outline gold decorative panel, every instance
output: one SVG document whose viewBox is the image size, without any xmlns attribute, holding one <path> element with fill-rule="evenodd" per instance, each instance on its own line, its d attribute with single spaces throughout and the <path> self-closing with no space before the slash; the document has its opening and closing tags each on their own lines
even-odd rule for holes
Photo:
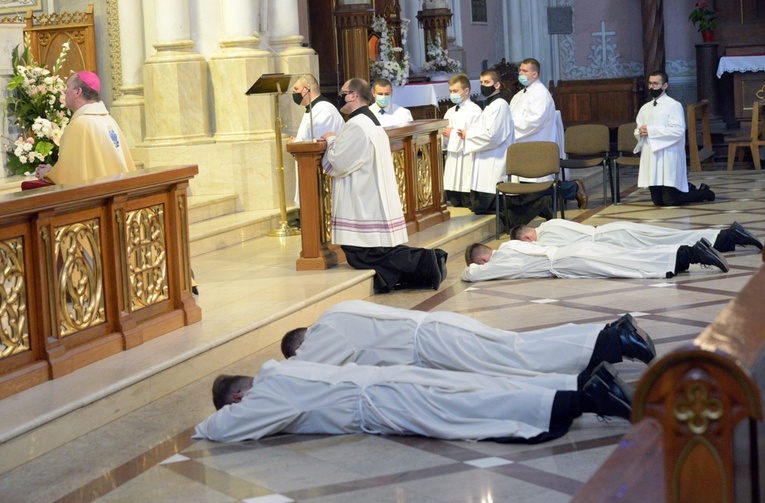
<svg viewBox="0 0 765 503">
<path fill-rule="evenodd" d="M 98 219 L 84 221 L 55 228 L 55 264 L 58 270 L 59 283 L 56 299 L 60 315 L 60 336 L 67 336 L 104 322 L 105 318 L 103 272 L 100 228 Z"/>
<path fill-rule="evenodd" d="M 22 236 L 0 241 L 0 264 L 2 264 L 0 271 L 0 359 L 30 350 L 30 345 L 27 321 L 27 296 L 24 263 L 24 245 Z"/>
<path fill-rule="evenodd" d="M 420 210 L 429 207 L 433 205 L 432 178 L 431 174 L 430 153 L 430 144 L 424 144 L 417 148 L 415 172 L 416 176 L 417 210 Z"/>
<path fill-rule="evenodd" d="M 406 172 L 405 151 L 403 150 L 398 150 L 392 152 L 395 175 L 403 212 L 406 215 L 408 211 L 406 192 L 406 177 L 405 170 Z"/>
<path fill-rule="evenodd" d="M 710 420 L 716 420 L 723 416 L 723 407 L 721 401 L 715 398 L 710 398 L 708 389 L 700 383 L 694 383 L 686 390 L 686 396 L 675 403 L 673 412 L 676 418 L 681 422 L 685 422 L 690 431 L 696 434 L 702 434 L 707 430 Z"/>
<path fill-rule="evenodd" d="M 325 243 L 331 243 L 332 236 L 331 233 L 332 207 L 332 179 L 320 166 L 317 171 L 319 190 L 319 200 L 321 215 L 321 230 L 320 239 Z"/>
<path fill-rule="evenodd" d="M 134 311 L 170 298 L 167 273 L 167 246 L 165 232 L 165 226 L 164 205 L 157 205 L 126 212 L 124 229 L 125 243 L 125 252 L 127 266 L 129 310 Z"/>
</svg>

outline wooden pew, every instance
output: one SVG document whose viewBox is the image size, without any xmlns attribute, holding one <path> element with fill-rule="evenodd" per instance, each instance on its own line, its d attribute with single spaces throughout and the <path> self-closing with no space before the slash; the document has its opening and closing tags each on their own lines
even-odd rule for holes
<svg viewBox="0 0 765 503">
<path fill-rule="evenodd" d="M 79 368 L 201 319 L 201 312 L 192 295 L 189 260 L 188 215 L 186 192 L 189 180 L 199 171 L 196 165 L 147 169 L 94 180 L 86 184 L 60 185 L 0 195 L 0 299 L 0 399 L 40 383 L 69 373 Z"/>
<path fill-rule="evenodd" d="M 619 501 L 623 502 L 664 501 L 714 502 L 723 501 L 761 501 L 760 487 L 763 475 L 759 473 L 756 422 L 762 419 L 762 405 L 765 382 L 765 314 L 761 302 L 765 294 L 765 268 L 761 268 L 722 313 L 695 339 L 692 347 L 679 349 L 653 363 L 639 382 L 633 403 L 633 425 L 614 452 L 574 498 L 575 502 Z M 748 463 L 748 469 L 735 468 Z M 748 430 L 740 423 L 749 422 Z"/>
<path fill-rule="evenodd" d="M 687 118 L 688 144 L 690 163 L 690 170 L 693 172 L 701 172 L 701 163 L 714 155 L 714 151 L 712 148 L 712 143 L 709 119 L 709 109 L 708 100 L 701 100 L 699 103 L 687 105 Z M 701 121 L 702 128 L 701 135 L 702 143 L 700 149 L 698 143 L 698 121 Z"/>
<path fill-rule="evenodd" d="M 549 88 L 552 95 L 557 109 L 561 112 L 563 122 L 566 127 L 579 124 L 602 124 L 614 129 L 625 123 L 634 122 L 643 99 L 643 77 L 638 77 L 625 78 L 559 81 L 556 86 L 551 80 Z"/>
</svg>

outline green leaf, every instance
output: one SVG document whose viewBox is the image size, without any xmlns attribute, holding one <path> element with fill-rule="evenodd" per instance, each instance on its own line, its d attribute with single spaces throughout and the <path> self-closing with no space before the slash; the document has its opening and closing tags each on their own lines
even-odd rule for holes
<svg viewBox="0 0 765 503">
<path fill-rule="evenodd" d="M 51 151 L 55 148 L 55 144 L 51 142 L 45 141 L 38 141 L 35 147 L 35 151 L 45 156 L 51 153 Z"/>
</svg>

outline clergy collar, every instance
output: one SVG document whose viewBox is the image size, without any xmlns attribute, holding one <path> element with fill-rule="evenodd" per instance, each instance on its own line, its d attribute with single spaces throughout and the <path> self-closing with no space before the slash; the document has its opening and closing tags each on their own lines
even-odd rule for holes
<svg viewBox="0 0 765 503">
<path fill-rule="evenodd" d="M 380 124 L 376 116 L 371 112 L 367 106 L 363 106 L 353 111 L 349 116 L 349 120 L 359 115 L 364 115 L 372 120 L 375 125 L 380 126 Z"/>
<path fill-rule="evenodd" d="M 498 93 L 487 98 L 487 102 L 486 104 L 487 106 L 491 104 L 498 99 L 502 99 L 502 97 L 501 92 L 498 92 Z"/>
<path fill-rule="evenodd" d="M 311 101 L 309 105 L 305 106 L 305 113 L 309 113 L 311 108 L 315 107 L 318 103 L 323 102 L 330 102 L 329 100 L 322 95 L 319 95 L 319 96 L 312 101 Z"/>
</svg>

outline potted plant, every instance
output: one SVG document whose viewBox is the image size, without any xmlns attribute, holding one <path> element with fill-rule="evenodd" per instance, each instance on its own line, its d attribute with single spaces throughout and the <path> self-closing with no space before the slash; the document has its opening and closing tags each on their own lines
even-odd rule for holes
<svg viewBox="0 0 765 503">
<path fill-rule="evenodd" d="M 712 42 L 714 39 L 713 31 L 717 26 L 715 13 L 709 8 L 707 0 L 702 0 L 695 3 L 695 8 L 690 14 L 689 18 L 697 28 L 697 31 L 701 32 L 703 40 L 706 43 Z"/>
</svg>

